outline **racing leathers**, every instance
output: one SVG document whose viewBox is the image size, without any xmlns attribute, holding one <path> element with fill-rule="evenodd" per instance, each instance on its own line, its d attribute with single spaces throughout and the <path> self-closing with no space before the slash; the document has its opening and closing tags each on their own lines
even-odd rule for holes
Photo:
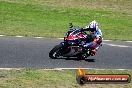
<svg viewBox="0 0 132 88">
<path fill-rule="evenodd" d="M 85 40 L 86 40 L 84 44 L 81 46 L 86 49 L 87 48 L 91 49 L 90 50 L 90 55 L 92 56 L 96 54 L 96 52 L 102 44 L 102 39 L 103 41 L 102 34 L 102 33 L 100 29 L 98 28 L 96 31 L 92 32 L 90 30 L 90 34 L 84 36 Z M 89 31 L 89 29 L 82 28 L 79 30 L 84 31 Z"/>
<path fill-rule="evenodd" d="M 72 28 L 71 29 L 71 30 L 75 30 L 79 32 L 89 31 L 90 33 L 91 34 L 86 34 L 86 32 L 84 36 L 83 34 L 83 40 L 84 38 L 82 45 L 82 49 L 83 47 L 82 53 L 84 53 L 84 55 L 87 51 L 87 49 L 90 49 L 90 55 L 92 56 L 96 54 L 96 52 L 102 44 L 102 39 L 103 41 L 102 34 L 102 33 L 100 29 L 98 27 L 96 31 L 92 32 L 91 32 L 89 28 L 74 28 L 76 29 Z"/>
</svg>

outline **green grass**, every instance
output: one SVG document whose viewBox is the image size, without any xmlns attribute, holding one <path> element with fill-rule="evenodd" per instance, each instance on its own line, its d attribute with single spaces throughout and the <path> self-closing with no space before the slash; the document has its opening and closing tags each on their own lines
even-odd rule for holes
<svg viewBox="0 0 132 88">
<path fill-rule="evenodd" d="M 111 88 L 131 88 L 132 86 L 132 82 L 127 84 L 88 84 L 81 86 L 78 84 L 77 84 L 76 80 L 77 70 L 65 70 L 59 71 L 38 69 L 22 69 L 18 70 L 0 70 L 0 88 L 81 88 L 79 87 L 86 88 L 107 88 L 113 87 Z M 132 77 L 132 71 L 130 70 L 120 71 L 122 70 L 87 70 L 86 74 L 130 74 Z"/>
<path fill-rule="evenodd" d="M 69 22 L 73 22 L 74 25 L 77 26 L 83 27 L 87 25 L 90 21 L 95 20 L 99 22 L 101 30 L 102 30 L 104 39 L 123 40 L 132 40 L 132 19 L 132 10 L 131 8 L 132 0 L 91 0 L 42 0 L 0 0 L 0 34 L 3 34 L 11 36 L 13 35 L 32 36 L 54 37 L 63 37 L 66 32 L 69 28 L 67 26 Z"/>
</svg>

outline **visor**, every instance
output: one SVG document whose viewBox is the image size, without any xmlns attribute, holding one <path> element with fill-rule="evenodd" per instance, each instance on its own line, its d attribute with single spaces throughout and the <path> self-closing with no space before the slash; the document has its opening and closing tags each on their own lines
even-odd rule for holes
<svg viewBox="0 0 132 88">
<path fill-rule="evenodd" d="M 90 28 L 91 33 L 92 32 L 96 31 L 96 28 Z"/>
</svg>

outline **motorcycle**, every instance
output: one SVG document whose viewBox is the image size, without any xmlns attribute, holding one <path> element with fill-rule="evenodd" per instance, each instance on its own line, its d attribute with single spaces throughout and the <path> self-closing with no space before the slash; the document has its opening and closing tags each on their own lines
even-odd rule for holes
<svg viewBox="0 0 132 88">
<path fill-rule="evenodd" d="M 89 55 L 90 57 L 90 49 L 84 49 L 80 46 L 82 46 L 83 43 L 84 45 L 85 40 L 84 36 L 88 35 L 87 34 L 87 33 L 83 31 L 79 31 L 80 28 L 76 27 L 75 28 L 71 28 L 66 34 L 64 38 L 64 41 L 54 47 L 49 53 L 49 57 L 53 59 L 56 59 L 60 57 L 60 56 L 65 57 L 69 57 L 67 58 L 72 57 L 77 57 L 79 59 L 86 59 Z"/>
</svg>

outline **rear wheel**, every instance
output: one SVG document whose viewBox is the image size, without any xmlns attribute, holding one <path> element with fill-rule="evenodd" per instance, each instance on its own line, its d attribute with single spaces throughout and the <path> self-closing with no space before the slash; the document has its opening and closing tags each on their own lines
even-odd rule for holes
<svg viewBox="0 0 132 88">
<path fill-rule="evenodd" d="M 58 45 L 56 45 L 49 53 L 49 57 L 53 59 L 55 59 L 59 57 L 61 53 L 60 50 L 62 49 L 62 45 L 60 44 Z"/>
</svg>

